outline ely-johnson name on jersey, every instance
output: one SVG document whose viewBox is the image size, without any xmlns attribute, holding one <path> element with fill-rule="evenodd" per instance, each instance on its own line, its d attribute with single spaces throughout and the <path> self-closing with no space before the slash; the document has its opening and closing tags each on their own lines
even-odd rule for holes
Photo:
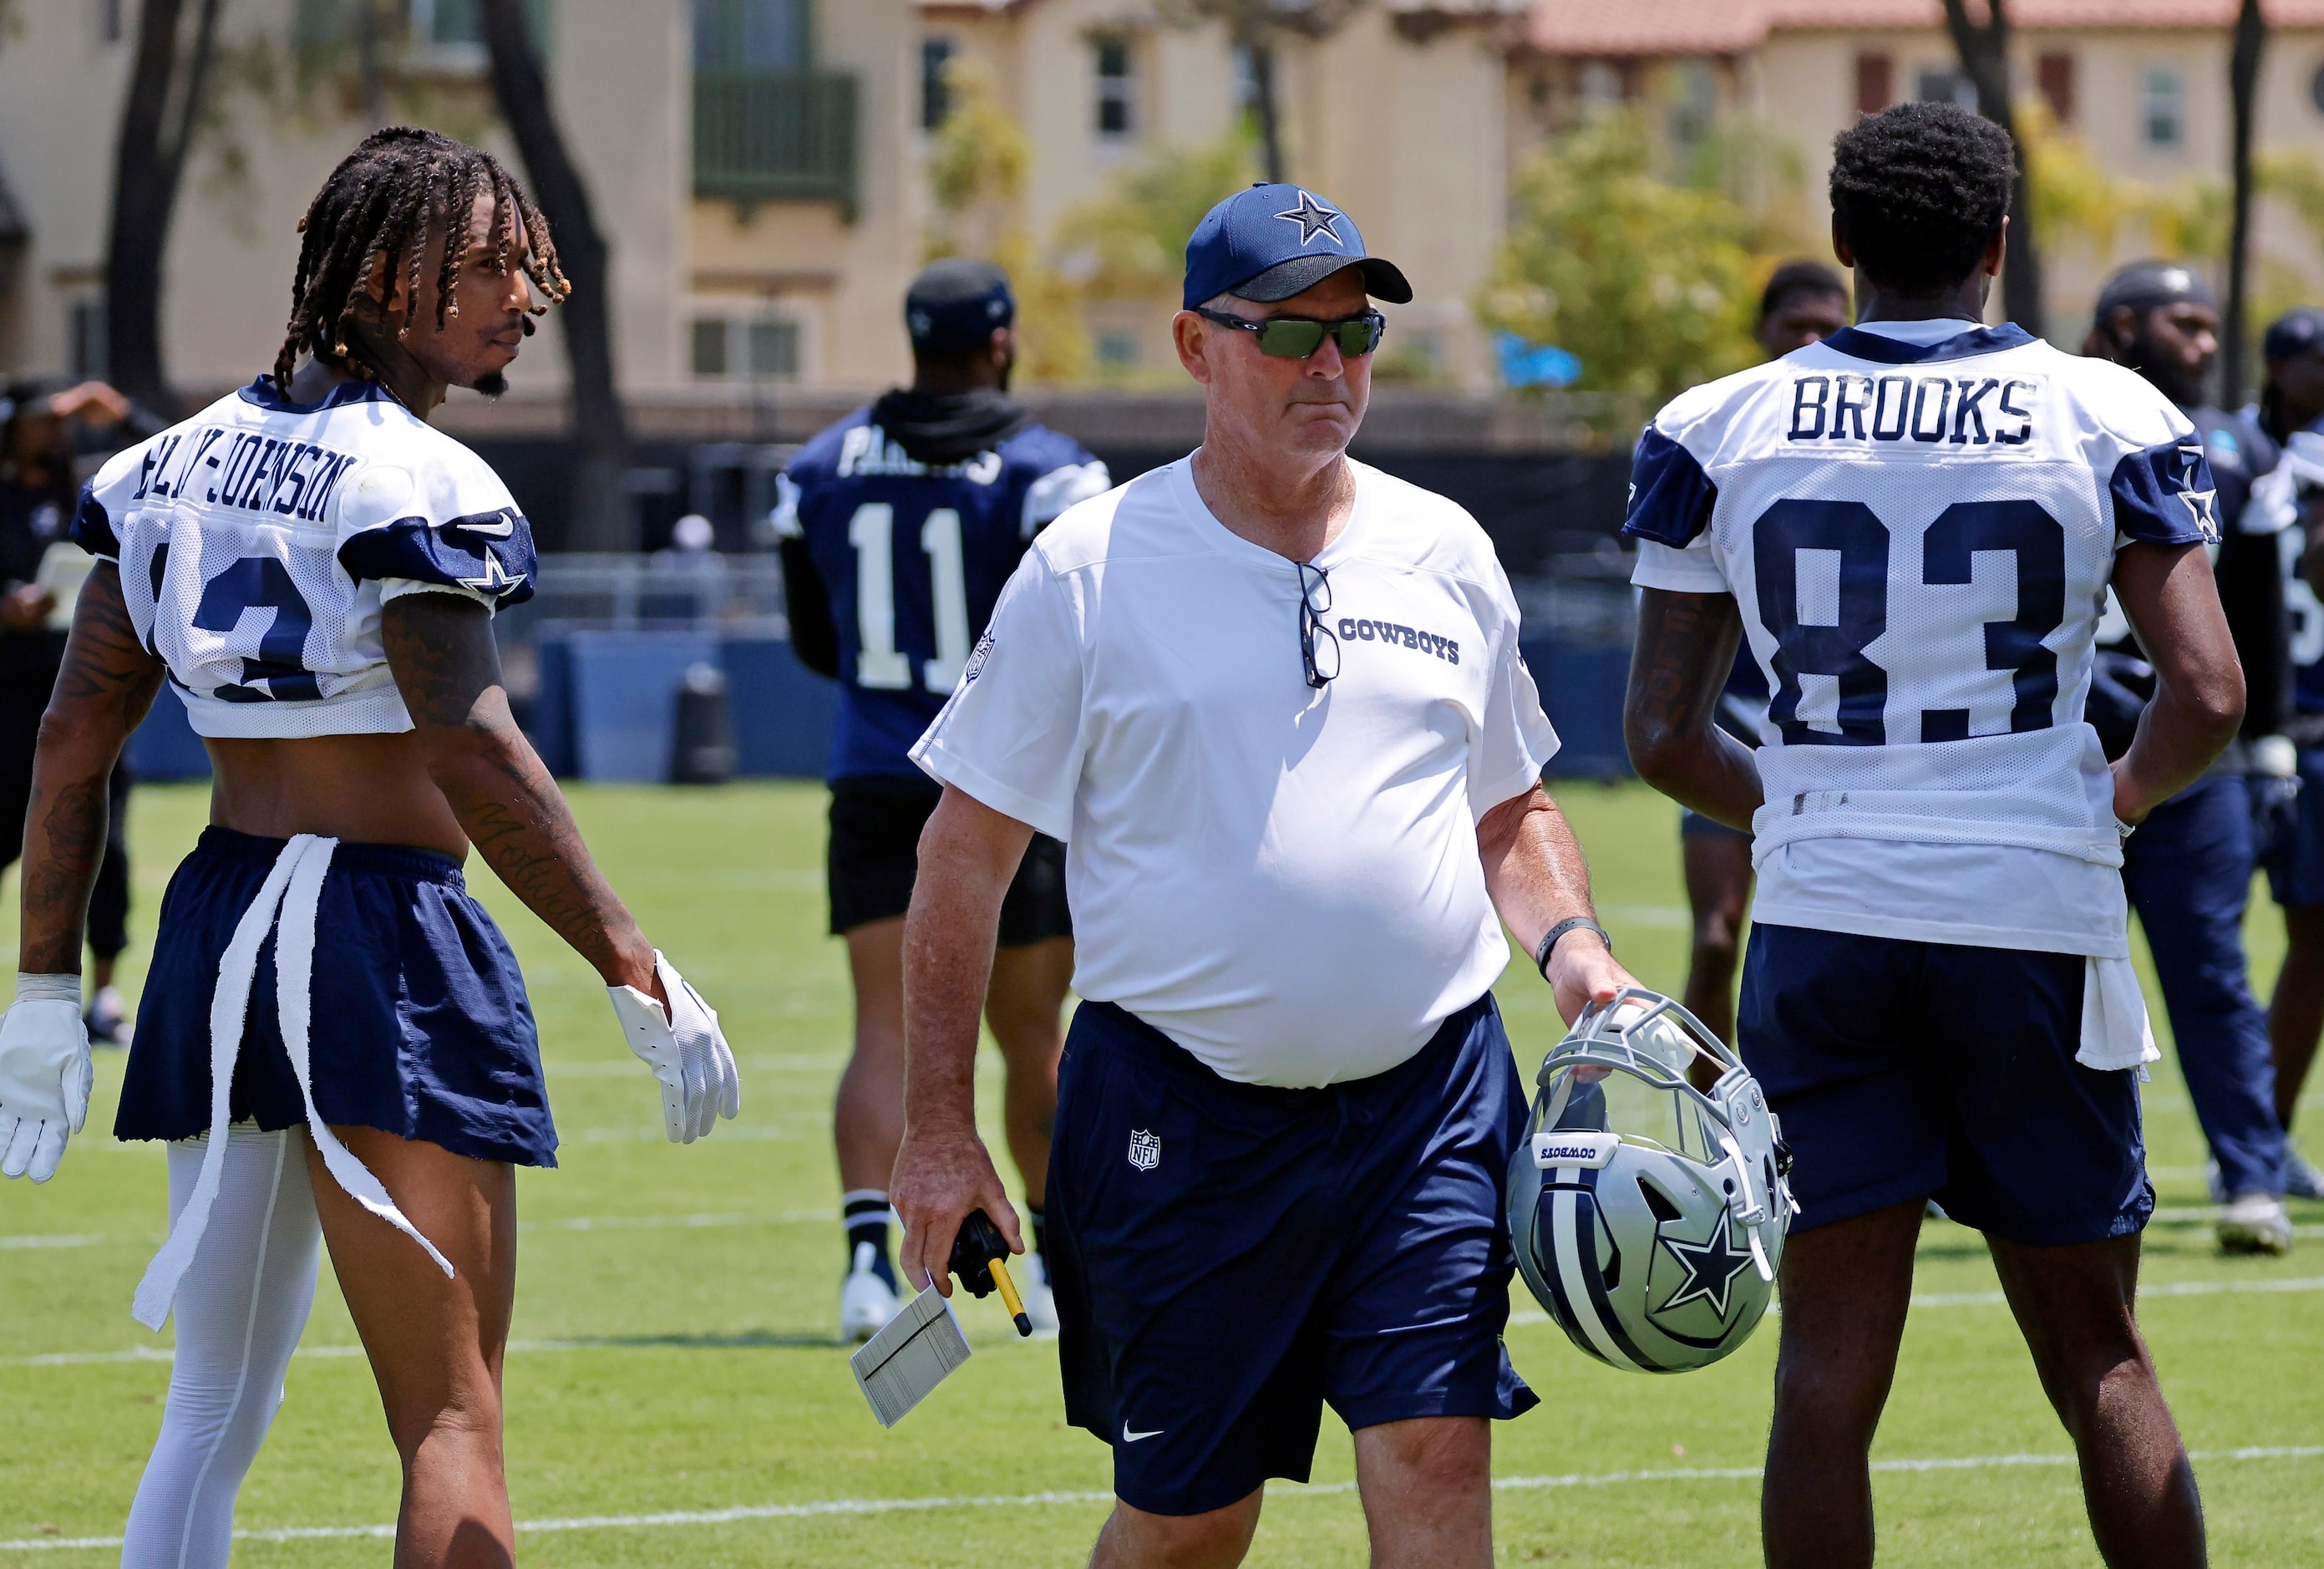
<svg viewBox="0 0 2324 1569">
<path fill-rule="evenodd" d="M 1641 435 L 1625 533 L 1642 542 L 1637 581 L 1649 587 L 1735 595 L 1749 654 L 1766 674 L 1771 696 L 1757 755 L 1767 800 L 1756 823 L 1759 854 L 1793 840 L 1838 835 L 1943 844 L 2018 845 L 2118 864 L 2110 780 L 2096 734 L 2082 719 L 2096 631 L 2118 541 L 2182 545 L 2218 538 L 2211 482 L 2201 443 L 2187 420 L 2149 384 L 2118 365 L 2067 355 L 2013 328 L 1963 325 L 1948 341 L 1920 345 L 1857 328 L 1680 396 Z"/>
<path fill-rule="evenodd" d="M 315 405 L 290 404 L 263 376 L 182 423 L 115 456 L 84 487 L 72 533 L 84 549 L 119 566 L 124 598 L 137 634 L 165 663 L 198 734 L 211 736 L 299 736 L 405 731 L 411 724 L 387 668 L 379 632 L 383 600 L 422 586 L 462 591 L 496 608 L 530 597 L 535 560 L 530 526 L 498 477 L 475 454 L 414 417 L 381 387 L 345 383 Z"/>
</svg>

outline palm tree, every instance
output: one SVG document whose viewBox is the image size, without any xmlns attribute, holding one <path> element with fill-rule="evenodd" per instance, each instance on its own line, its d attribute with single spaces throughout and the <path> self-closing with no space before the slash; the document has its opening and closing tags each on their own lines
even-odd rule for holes
<svg viewBox="0 0 2324 1569">
<path fill-rule="evenodd" d="M 1982 24 L 1970 19 L 1966 0 L 1944 0 L 1945 18 L 1963 70 L 1976 89 L 1979 114 L 2011 133 L 2017 150 L 2018 176 L 2010 204 L 2010 235 L 2003 279 L 2004 299 L 2010 319 L 2036 337 L 2044 336 L 2045 317 L 2042 278 L 2034 230 L 2029 216 L 2034 173 L 2023 140 L 2016 137 L 2010 88 L 2008 57 L 2011 26 L 2005 0 L 1987 0 L 1987 19 Z"/>
<path fill-rule="evenodd" d="M 608 246 L 595 220 L 587 189 L 567 150 L 550 104 L 548 84 L 533 44 L 523 0 L 482 0 L 481 13 L 494 94 L 516 142 L 537 199 L 555 235 L 560 263 L 574 288 L 560 315 L 572 374 L 570 435 L 577 448 L 567 546 L 579 549 L 623 550 L 637 548 L 624 480 L 630 454 L 626 419 L 615 378 L 608 306 L 610 272 Z"/>
</svg>

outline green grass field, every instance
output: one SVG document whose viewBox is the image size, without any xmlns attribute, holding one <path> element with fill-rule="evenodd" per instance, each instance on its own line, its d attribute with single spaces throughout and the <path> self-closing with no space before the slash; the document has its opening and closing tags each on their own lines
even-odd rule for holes
<svg viewBox="0 0 2324 1569">
<path fill-rule="evenodd" d="M 576 789 L 574 803 L 594 846 L 649 931 L 719 1008 L 745 1075 L 743 1118 L 691 1149 L 665 1145 L 650 1080 L 624 1050 L 595 978 L 484 873 L 478 884 L 522 957 L 541 1027 L 565 1165 L 521 1177 L 522 1280 L 507 1377 L 511 1482 L 528 1558 L 548 1565 L 1078 1564 L 1106 1509 L 1107 1451 L 1063 1422 L 1052 1345 L 1017 1341 L 991 1301 L 965 1306 L 978 1356 L 893 1433 L 872 1422 L 830 1336 L 842 1255 L 826 1118 L 850 1025 L 842 950 L 823 934 L 822 790 L 798 785 L 708 790 Z M 161 1152 L 107 1139 L 122 1058 L 103 1054 L 89 1127 L 52 1184 L 0 1186 L 0 1564 L 52 1569 L 107 1562 L 161 1411 L 168 1347 L 128 1318 L 129 1296 L 166 1220 Z M 2144 1324 L 2200 1474 L 2218 1564 L 2324 1563 L 2324 1205 L 2303 1209 L 2300 1251 L 2278 1262 L 2218 1257 L 2201 1198 L 2200 1138 L 2170 1061 L 2147 1093 L 2149 1149 L 2163 1208 L 2148 1236 Z M 1510 1328 L 1510 1352 L 1545 1405 L 1497 1434 L 1499 1543 L 1504 1562 L 1692 1565 L 1757 1561 L 1757 1491 L 1775 1338 L 1771 1327 L 1720 1367 L 1661 1380 L 1600 1369 L 1532 1310 Z M 1876 1461 L 1886 1561 L 1911 1564 L 2092 1564 L 2075 1477 L 1976 1235 L 1939 1223 L 1923 1233 L 1916 1305 Z M 396 1467 L 348 1319 L 327 1273 L 281 1413 L 241 1500 L 241 1564 L 377 1564 L 397 1497 Z M 1641 978 L 1675 991 L 1685 949 L 1673 808 L 1642 789 L 1572 786 L 1562 794 L 1592 861 L 1600 910 Z M 1347 1437 L 1328 1417 L 1313 1487 L 1273 1489 L 1251 1562 L 1284 1565 L 1360 1564 L 1364 1542 Z M 141 936 L 208 808 L 204 790 L 143 789 L 132 808 Z M 1521 1056 L 1539 1057 L 1557 1028 L 1544 989 L 1519 960 L 1501 994 Z M 2263 900 L 2252 919 L 2259 974 L 2272 978 L 2281 928 Z M 14 877 L 0 925 L 14 942 Z"/>
</svg>

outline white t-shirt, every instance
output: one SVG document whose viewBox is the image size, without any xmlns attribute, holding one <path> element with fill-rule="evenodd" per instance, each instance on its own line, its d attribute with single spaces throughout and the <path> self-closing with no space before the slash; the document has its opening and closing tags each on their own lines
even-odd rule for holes
<svg viewBox="0 0 2324 1569">
<path fill-rule="evenodd" d="M 1757 755 L 1768 799 L 1756 818 L 1757 921 L 1899 938 L 2119 958 L 2129 950 L 2110 782 L 2095 733 L 2080 719 L 2098 620 L 2118 540 L 2181 544 L 2216 536 L 2200 446 L 2183 417 L 2150 385 L 2117 365 L 2065 355 L 2013 328 L 1948 320 L 1871 323 L 1681 397 L 1642 436 L 1628 533 L 1640 540 L 1636 584 L 1678 592 L 1735 594 L 1749 647 L 1777 693 Z"/>
<path fill-rule="evenodd" d="M 1506 965 L 1508 951 L 1482 881 L 1475 820 L 1533 787 L 1558 743 L 1517 649 L 1519 612 L 1489 540 L 1457 505 L 1357 463 L 1352 521 L 1313 563 L 1327 574 L 1342 673 L 1319 692 L 1305 685 L 1299 648 L 1300 577 L 1292 561 L 1232 534 L 1208 512 L 1183 459 L 1072 508 L 1037 537 L 1006 589 L 954 694 L 911 755 L 928 774 L 1067 844 L 1079 994 L 1118 1004 L 1167 1034 L 1224 1078 L 1266 1085 L 1310 1086 L 1376 1075 L 1411 1057 L 1444 1018 L 1481 996 Z"/>
</svg>

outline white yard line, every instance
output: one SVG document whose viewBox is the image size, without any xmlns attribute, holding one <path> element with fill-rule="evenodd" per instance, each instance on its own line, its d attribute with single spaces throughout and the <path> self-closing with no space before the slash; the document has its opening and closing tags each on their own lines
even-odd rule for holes
<svg viewBox="0 0 2324 1569">
<path fill-rule="evenodd" d="M 1111 1502 L 1112 1494 L 1102 1491 L 1058 1491 L 1004 1495 L 964 1495 L 922 1498 L 853 1499 L 620 1515 L 600 1515 L 518 1521 L 517 1530 L 536 1533 L 719 1525 L 760 1520 L 975 1509 L 1019 1509 Z M 1496 1491 L 1527 1491 L 1621 1485 L 1628 1483 L 1752 1481 L 1761 1476 L 1759 1467 L 1643 1470 L 1495 1478 Z M 1875 1472 L 1906 1473 L 2024 1467 L 2068 1467 L 2076 1463 L 2070 1454 L 2017 1454 L 2002 1455 L 1875 1460 L 1870 1466 Z M 235 1539 L 264 1542 L 350 1538 L 391 1538 L 394 1525 L 375 1525 L 237 1529 Z M 2324 1457 L 2324 1445 L 2291 1445 L 2197 1452 L 2190 1457 L 2199 1463 Z M 119 1549 L 121 1536 L 0 1539 L 0 1551 L 86 1550 Z M 1352 1481 L 1307 1486 L 1271 1486 L 1268 1491 L 1281 1500 L 1352 1492 Z"/>
</svg>

